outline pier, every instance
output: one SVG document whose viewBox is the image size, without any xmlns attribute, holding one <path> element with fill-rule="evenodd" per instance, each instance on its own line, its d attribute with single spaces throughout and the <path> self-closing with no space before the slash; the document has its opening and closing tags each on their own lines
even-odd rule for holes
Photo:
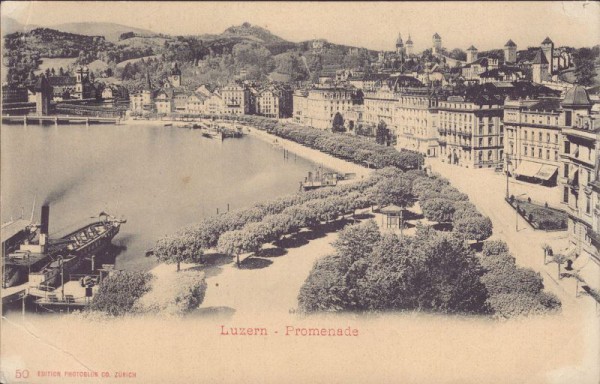
<svg viewBox="0 0 600 384">
<path fill-rule="evenodd" d="M 22 124 L 26 126 L 30 124 L 52 124 L 56 125 L 63 124 L 84 124 L 88 125 L 93 124 L 113 124 L 115 125 L 120 123 L 120 118 L 112 117 L 75 116 L 63 115 L 58 115 L 38 116 L 32 115 L 14 116 L 2 115 L 2 124 Z"/>
</svg>

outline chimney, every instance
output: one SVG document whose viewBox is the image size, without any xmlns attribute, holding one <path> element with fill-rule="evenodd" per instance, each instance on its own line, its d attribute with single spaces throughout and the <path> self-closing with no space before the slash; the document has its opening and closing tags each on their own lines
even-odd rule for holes
<svg viewBox="0 0 600 384">
<path fill-rule="evenodd" d="M 41 220 L 40 233 L 48 235 L 49 225 L 49 205 L 43 205 L 41 208 Z"/>
</svg>

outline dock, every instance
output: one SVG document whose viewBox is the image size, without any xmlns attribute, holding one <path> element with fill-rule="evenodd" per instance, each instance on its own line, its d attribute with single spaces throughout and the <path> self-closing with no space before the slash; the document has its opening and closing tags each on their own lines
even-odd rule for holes
<svg viewBox="0 0 600 384">
<path fill-rule="evenodd" d="M 94 124 L 111 124 L 115 125 L 120 123 L 120 118 L 112 117 L 75 116 L 63 115 L 54 115 L 40 116 L 30 115 L 14 116 L 2 115 L 2 124 L 22 124 L 25 126 L 32 124 L 37 124 L 41 125 L 46 124 L 52 124 L 56 125 L 63 124 L 83 124 L 87 125 Z"/>
</svg>

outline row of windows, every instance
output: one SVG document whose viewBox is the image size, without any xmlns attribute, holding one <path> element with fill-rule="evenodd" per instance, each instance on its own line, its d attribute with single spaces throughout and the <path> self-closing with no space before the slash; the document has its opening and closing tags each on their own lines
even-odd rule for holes
<svg viewBox="0 0 600 384">
<path fill-rule="evenodd" d="M 551 151 L 548 149 L 544 152 L 542 148 L 538 148 L 537 153 L 537 158 L 543 159 L 550 160 L 550 155 Z M 523 155 L 525 156 L 536 157 L 536 154 L 535 147 L 531 147 L 531 151 L 529 152 L 527 146 L 523 146 Z M 558 161 L 558 151 L 554 151 L 554 161 Z M 512 142 L 511 144 L 511 150 L 512 148 Z M 545 157 L 543 156 L 544 154 L 545 152 Z"/>
</svg>

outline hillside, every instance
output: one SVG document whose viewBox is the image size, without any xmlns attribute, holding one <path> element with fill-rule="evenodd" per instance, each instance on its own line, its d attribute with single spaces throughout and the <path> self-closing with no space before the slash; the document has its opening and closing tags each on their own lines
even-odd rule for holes
<svg viewBox="0 0 600 384">
<path fill-rule="evenodd" d="M 88 36 L 104 36 L 107 41 L 113 42 L 117 42 L 121 34 L 128 32 L 133 32 L 138 35 L 152 36 L 157 35 L 155 32 L 148 30 L 114 23 L 104 22 L 87 22 L 83 23 L 65 23 L 51 26 L 51 28 L 70 33 Z"/>
<path fill-rule="evenodd" d="M 254 26 L 246 22 L 239 26 L 233 26 L 226 29 L 219 37 L 244 37 L 254 41 L 261 42 L 266 44 L 283 43 L 287 42 L 287 41 L 273 34 L 268 30 L 258 26 Z"/>
</svg>

